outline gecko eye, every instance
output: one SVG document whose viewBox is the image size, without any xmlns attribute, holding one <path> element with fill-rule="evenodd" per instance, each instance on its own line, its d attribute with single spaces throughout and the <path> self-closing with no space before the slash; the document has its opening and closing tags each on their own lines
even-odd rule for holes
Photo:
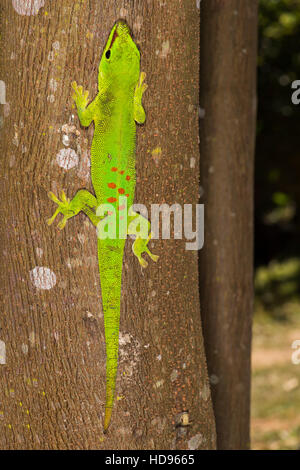
<svg viewBox="0 0 300 470">
<path fill-rule="evenodd" d="M 111 55 L 111 51 L 110 50 L 111 49 L 107 50 L 105 55 L 107 59 L 109 59 Z"/>
</svg>

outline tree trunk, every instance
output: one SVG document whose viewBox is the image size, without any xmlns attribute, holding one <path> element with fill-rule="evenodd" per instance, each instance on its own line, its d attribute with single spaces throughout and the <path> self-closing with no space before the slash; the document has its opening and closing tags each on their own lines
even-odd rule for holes
<svg viewBox="0 0 300 470">
<path fill-rule="evenodd" d="M 206 350 L 216 421 L 218 449 L 243 449 L 249 447 L 250 368 L 251 327 L 253 295 L 253 172 L 256 102 L 255 98 L 257 29 L 257 2 L 236 0 L 203 0 L 201 4 L 201 92 L 200 101 L 204 118 L 200 121 L 201 137 L 201 182 L 204 191 L 205 215 L 205 244 L 200 256 L 201 307 Z"/>
<path fill-rule="evenodd" d="M 195 2 L 176 0 L 166 2 L 93 0 L 36 1 L 4 0 L 2 4 L 1 57 L 2 96 L 1 147 L 4 151 L 1 161 L 1 259 L 2 313 L 0 334 L 2 357 L 0 368 L 0 449 L 210 449 L 215 447 L 214 420 L 209 390 L 199 312 L 197 251 L 185 251 L 185 240 L 156 240 L 150 243 L 153 252 L 160 255 L 159 261 L 142 271 L 131 250 L 132 240 L 127 241 L 123 273 L 120 332 L 120 349 L 116 399 L 108 435 L 103 435 L 103 417 L 105 394 L 105 343 L 97 255 L 97 240 L 94 228 L 83 214 L 69 220 L 63 232 L 45 223 L 55 208 L 46 195 L 50 189 L 57 195 L 62 188 L 70 198 L 82 187 L 92 191 L 88 156 L 94 128 L 81 128 L 72 101 L 71 81 L 75 80 L 89 90 L 91 99 L 96 95 L 98 64 L 110 30 L 117 19 L 124 18 L 130 26 L 141 51 L 142 68 L 147 74 L 148 87 L 144 100 L 148 121 L 137 129 L 137 187 L 135 201 L 141 203 L 196 203 L 198 191 L 198 129 L 199 11 Z M 191 425 L 177 427 L 180 413 L 188 410 Z"/>
</svg>

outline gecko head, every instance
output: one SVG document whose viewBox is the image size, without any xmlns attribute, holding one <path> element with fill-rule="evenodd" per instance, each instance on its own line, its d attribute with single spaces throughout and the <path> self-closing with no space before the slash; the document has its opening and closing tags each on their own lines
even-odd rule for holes
<svg viewBox="0 0 300 470">
<path fill-rule="evenodd" d="M 99 67 L 99 83 L 105 81 L 116 83 L 120 86 L 128 87 L 132 87 L 136 85 L 139 78 L 140 70 L 140 53 L 136 45 L 131 36 L 130 29 L 124 20 L 118 20 L 112 29 L 110 34 L 101 59 Z"/>
</svg>

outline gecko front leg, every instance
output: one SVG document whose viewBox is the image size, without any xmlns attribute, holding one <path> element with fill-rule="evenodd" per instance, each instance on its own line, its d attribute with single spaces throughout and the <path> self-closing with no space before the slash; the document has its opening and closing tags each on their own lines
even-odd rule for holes
<svg viewBox="0 0 300 470">
<path fill-rule="evenodd" d="M 97 206 L 97 199 L 90 193 L 86 190 L 79 190 L 72 200 L 68 199 L 63 191 L 61 191 L 61 201 L 51 192 L 48 193 L 49 198 L 58 205 L 57 209 L 51 218 L 47 222 L 50 226 L 54 221 L 57 215 L 60 213 L 64 216 L 62 221 L 58 223 L 58 228 L 62 230 L 65 226 L 68 219 L 77 215 L 82 210 L 90 219 L 93 225 L 97 226 L 101 218 L 97 216 L 94 211 Z"/>
<path fill-rule="evenodd" d="M 146 118 L 145 111 L 142 104 L 142 98 L 145 91 L 147 90 L 148 86 L 144 81 L 146 77 L 146 75 L 143 71 L 140 75 L 140 77 L 135 89 L 134 100 L 134 118 L 137 123 L 142 124 L 144 123 Z"/>
<path fill-rule="evenodd" d="M 95 115 L 96 102 L 97 98 L 93 102 L 88 105 L 88 101 L 89 91 L 84 91 L 82 86 L 78 86 L 76 82 L 72 82 L 72 87 L 74 91 L 73 98 L 75 102 L 77 107 L 78 115 L 81 125 L 85 127 L 88 127 L 94 119 Z"/>
</svg>

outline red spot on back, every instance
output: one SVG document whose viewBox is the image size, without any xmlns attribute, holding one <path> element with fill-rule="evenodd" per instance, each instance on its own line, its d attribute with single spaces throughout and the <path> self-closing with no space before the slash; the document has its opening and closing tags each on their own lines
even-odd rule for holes
<svg viewBox="0 0 300 470">
<path fill-rule="evenodd" d="M 129 196 L 129 194 L 124 195 L 128 198 Z"/>
<path fill-rule="evenodd" d="M 120 174 L 123 175 L 124 174 L 124 170 L 120 171 Z"/>
<path fill-rule="evenodd" d="M 128 175 L 126 177 L 127 182 L 128 181 L 132 178 Z"/>
<path fill-rule="evenodd" d="M 119 194 L 124 194 L 125 192 L 126 191 L 122 188 L 119 188 L 118 190 Z"/>
<path fill-rule="evenodd" d="M 111 171 L 116 172 L 117 170 L 117 168 L 116 167 L 113 167 L 112 166 Z"/>
<path fill-rule="evenodd" d="M 108 187 L 114 189 L 116 188 L 116 184 L 114 183 L 108 183 Z"/>
<path fill-rule="evenodd" d="M 110 203 L 116 202 L 118 200 L 114 197 L 111 197 L 106 200 Z"/>
</svg>

